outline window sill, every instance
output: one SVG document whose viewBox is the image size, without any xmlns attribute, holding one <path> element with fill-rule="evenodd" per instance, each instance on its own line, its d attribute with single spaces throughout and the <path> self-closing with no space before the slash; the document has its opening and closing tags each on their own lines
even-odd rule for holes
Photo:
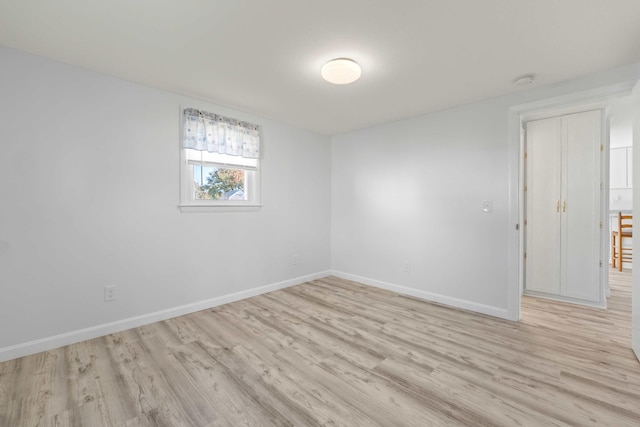
<svg viewBox="0 0 640 427">
<path fill-rule="evenodd" d="M 189 204 L 187 205 L 178 205 L 178 207 L 182 213 L 196 213 L 219 212 L 256 212 L 260 210 L 263 205 L 252 205 L 244 204 L 240 205 L 236 204 L 223 205 L 197 204 Z"/>
</svg>

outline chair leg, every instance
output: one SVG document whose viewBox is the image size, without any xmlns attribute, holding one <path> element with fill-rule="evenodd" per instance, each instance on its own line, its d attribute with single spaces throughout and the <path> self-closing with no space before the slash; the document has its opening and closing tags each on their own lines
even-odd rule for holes
<svg viewBox="0 0 640 427">
<path fill-rule="evenodd" d="M 616 249 L 615 240 L 615 235 L 612 234 L 611 241 L 611 264 L 612 268 L 615 268 L 616 266 L 616 252 L 615 254 Z"/>
<path fill-rule="evenodd" d="M 617 241 L 618 247 L 618 267 L 619 271 L 622 271 L 623 269 L 622 247 L 622 242 L 623 240 L 622 235 L 621 233 Z"/>
</svg>

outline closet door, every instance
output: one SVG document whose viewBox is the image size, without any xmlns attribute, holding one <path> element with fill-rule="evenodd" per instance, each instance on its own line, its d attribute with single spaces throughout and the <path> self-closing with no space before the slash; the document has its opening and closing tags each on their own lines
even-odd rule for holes
<svg viewBox="0 0 640 427">
<path fill-rule="evenodd" d="M 601 151 L 601 111 L 597 110 L 563 116 L 564 140 L 562 154 L 562 217 L 561 228 L 562 232 L 561 295 L 596 302 L 600 300 L 600 215 L 601 191 L 600 187 L 601 177 L 600 169 Z"/>
<path fill-rule="evenodd" d="M 554 294 L 560 294 L 560 255 L 561 241 L 560 224 L 561 216 L 560 211 L 562 127 L 562 121 L 559 117 L 528 122 L 526 129 L 526 208 L 525 237 L 526 241 L 525 290 Z"/>
</svg>

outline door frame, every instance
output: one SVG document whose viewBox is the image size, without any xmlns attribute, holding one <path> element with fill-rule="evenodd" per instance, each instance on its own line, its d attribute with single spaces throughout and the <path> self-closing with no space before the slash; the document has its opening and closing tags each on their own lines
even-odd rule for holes
<svg viewBox="0 0 640 427">
<path fill-rule="evenodd" d="M 524 139 L 522 129 L 523 119 L 529 120 L 580 111 L 587 109 L 604 108 L 614 99 L 630 95 L 636 82 L 632 81 L 589 90 L 512 106 L 508 110 L 508 146 L 509 170 L 508 203 L 509 207 L 508 218 L 508 230 L 507 259 L 508 269 L 507 316 L 510 320 L 519 321 L 521 312 L 520 307 L 524 283 L 523 257 L 524 253 L 524 228 L 522 227 L 524 215 Z M 601 208 L 601 216 L 605 218 L 604 214 L 609 210 L 609 162 L 609 134 L 603 137 L 603 151 L 601 172 L 603 179 L 603 202 Z M 601 258 L 608 248 L 608 239 L 603 241 L 608 234 L 608 221 L 604 221 L 601 242 Z M 604 292 L 608 287 L 608 270 L 603 266 L 601 272 L 602 288 Z M 609 129 L 605 119 L 605 124 L 602 128 L 604 132 Z"/>
</svg>

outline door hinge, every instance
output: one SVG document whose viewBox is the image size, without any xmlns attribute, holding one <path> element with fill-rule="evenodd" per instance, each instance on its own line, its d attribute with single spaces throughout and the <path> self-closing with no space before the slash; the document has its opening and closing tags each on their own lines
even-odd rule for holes
<svg viewBox="0 0 640 427">
<path fill-rule="evenodd" d="M 524 187 L 524 191 L 527 192 L 528 188 L 528 187 L 526 184 Z"/>
<path fill-rule="evenodd" d="M 527 219 L 524 219 L 524 225 L 527 226 L 528 222 L 527 223 Z"/>
<path fill-rule="evenodd" d="M 604 188 L 604 184 L 602 183 L 600 183 L 600 190 L 603 190 Z"/>
<path fill-rule="evenodd" d="M 516 224 L 515 227 L 516 230 L 519 230 L 519 224 Z"/>
<path fill-rule="evenodd" d="M 527 159 L 528 158 L 528 154 L 526 151 L 524 154 L 524 158 Z"/>
<path fill-rule="evenodd" d="M 599 267 L 603 267 L 603 264 L 601 260 L 599 263 Z"/>
<path fill-rule="evenodd" d="M 600 151 L 603 151 L 603 144 L 600 144 Z"/>
<path fill-rule="evenodd" d="M 603 227 L 603 223 L 601 220 L 600 225 L 601 230 Z"/>
<path fill-rule="evenodd" d="M 527 258 L 527 254 L 525 251 L 524 256 L 525 261 Z"/>
</svg>

